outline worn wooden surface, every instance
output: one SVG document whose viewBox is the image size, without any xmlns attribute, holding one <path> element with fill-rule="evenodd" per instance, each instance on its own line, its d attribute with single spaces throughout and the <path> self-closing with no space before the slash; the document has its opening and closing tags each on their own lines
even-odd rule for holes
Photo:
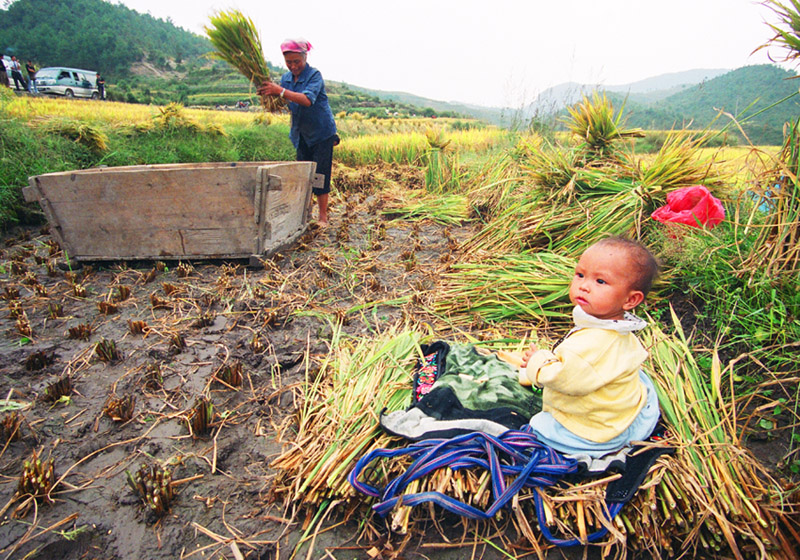
<svg viewBox="0 0 800 560">
<path fill-rule="evenodd" d="M 26 199 L 39 201 L 59 240 L 72 258 L 83 260 L 224 257 L 247 257 L 267 251 L 272 243 L 278 243 L 305 227 L 307 219 L 305 212 L 315 165 L 309 162 L 247 162 L 155 165 L 97 169 L 42 175 L 30 179 L 30 187 L 23 189 Z M 276 179 L 262 183 L 272 175 Z"/>
</svg>

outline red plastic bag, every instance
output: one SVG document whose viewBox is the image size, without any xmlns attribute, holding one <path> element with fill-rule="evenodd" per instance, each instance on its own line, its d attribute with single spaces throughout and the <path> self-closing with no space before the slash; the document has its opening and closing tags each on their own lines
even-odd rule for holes
<svg viewBox="0 0 800 560">
<path fill-rule="evenodd" d="M 652 218 L 663 223 L 675 223 L 698 227 L 706 226 L 712 228 L 725 219 L 725 211 L 720 201 L 712 195 L 706 187 L 701 185 L 695 185 L 674 190 L 667 195 L 667 205 L 660 207 L 651 214 Z"/>
</svg>

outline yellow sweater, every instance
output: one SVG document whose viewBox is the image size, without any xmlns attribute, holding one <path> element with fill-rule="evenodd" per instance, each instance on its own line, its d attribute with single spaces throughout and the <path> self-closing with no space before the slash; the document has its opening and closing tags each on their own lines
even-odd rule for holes
<svg viewBox="0 0 800 560">
<path fill-rule="evenodd" d="M 540 349 L 532 355 L 526 367 L 520 369 L 520 382 L 526 385 L 534 384 L 543 388 L 543 411 L 551 413 L 555 419 L 571 432 L 588 440 L 602 443 L 612 439 L 624 431 L 633 421 L 646 402 L 646 389 L 639 378 L 639 368 L 649 355 L 632 331 L 621 332 L 607 328 L 588 326 L 581 327 L 581 321 L 576 317 L 577 329 L 552 351 Z M 587 315 L 594 322 L 600 321 Z"/>
</svg>

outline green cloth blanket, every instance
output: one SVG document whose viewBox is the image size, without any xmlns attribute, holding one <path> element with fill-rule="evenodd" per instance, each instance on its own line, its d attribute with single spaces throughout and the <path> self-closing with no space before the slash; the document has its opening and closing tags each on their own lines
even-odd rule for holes
<svg viewBox="0 0 800 560">
<path fill-rule="evenodd" d="M 425 371 L 436 370 L 435 380 L 429 390 L 407 410 L 397 411 L 382 415 L 380 422 L 383 428 L 389 432 L 412 440 L 431 438 L 448 438 L 467 433 L 478 431 L 498 436 L 509 429 L 519 429 L 527 423 L 533 415 L 541 410 L 541 392 L 519 384 L 516 368 L 489 352 L 479 351 L 472 345 L 452 344 L 447 349 L 443 364 L 424 364 Z"/>
</svg>

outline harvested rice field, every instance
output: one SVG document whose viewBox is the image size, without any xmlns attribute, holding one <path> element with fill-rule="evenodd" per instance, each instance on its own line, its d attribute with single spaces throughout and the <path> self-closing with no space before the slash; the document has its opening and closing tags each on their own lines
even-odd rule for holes
<svg viewBox="0 0 800 560">
<path fill-rule="evenodd" d="M 471 228 L 389 221 L 380 211 L 386 202 L 379 193 L 357 192 L 333 201 L 331 227 L 311 230 L 293 250 L 269 260 L 263 270 L 248 269 L 245 262 L 105 263 L 65 272 L 55 265 L 64 260 L 48 233 L 27 229 L 5 239 L 1 266 L 4 292 L 0 349 L 3 432 L 0 466 L 3 509 L 0 548 L 4 558 L 290 558 L 310 519 L 276 494 L 274 461 L 289 444 L 303 401 L 302 386 L 330 352 L 333 335 L 370 339 L 406 321 L 415 322 L 416 294 L 435 285 L 444 258 Z M 144 466 L 157 465 L 170 473 L 172 492 L 163 517 L 146 507 L 127 481 Z M 357 522 L 317 537 L 311 557 L 366 558 L 376 542 L 359 542 Z M 34 501 L 14 498 L 24 466 L 34 452 L 52 468 L 50 497 Z M 195 405 L 206 396 L 214 409 L 201 423 Z M 387 174 L 408 177 L 410 186 L 421 174 L 406 169 Z M 419 553 L 435 558 L 440 547 L 422 547 Z M 309 555 L 307 543 L 295 557 Z M 31 328 L 18 330 L 20 318 Z"/>
<path fill-rule="evenodd" d="M 741 180 L 698 156 L 698 143 L 677 136 L 645 161 L 630 161 L 576 118 L 576 134 L 584 143 L 553 145 L 528 137 L 464 166 L 445 140 L 431 134 L 412 164 L 353 158 L 335 166 L 330 226 L 312 226 L 296 245 L 252 268 L 239 261 L 70 263 L 46 227 L 17 228 L 3 239 L 0 256 L 0 528 L 0 554 L 5 558 L 451 559 L 474 558 L 797 558 L 800 529 L 800 458 L 798 451 L 797 287 L 800 198 L 796 179 L 800 137 L 796 124 L 780 153 L 771 152 Z M 520 472 L 508 470 L 496 481 L 476 464 L 456 470 L 442 469 L 410 481 L 383 517 L 370 510 L 379 501 L 358 491 L 348 478 L 358 459 L 375 450 L 405 447 L 405 442 L 380 430 L 379 414 L 408 408 L 420 345 L 442 340 L 497 350 L 521 350 L 533 340 L 549 346 L 568 329 L 570 305 L 565 293 L 578 255 L 592 242 L 612 233 L 643 238 L 662 259 L 663 271 L 647 304 L 636 311 L 651 324 L 641 337 L 651 356 L 644 366 L 656 385 L 666 432 L 649 446 L 671 449 L 652 465 L 633 499 L 610 509 L 604 494 L 617 472 L 522 489 L 488 520 L 473 521 L 431 503 L 412 504 L 417 495 L 438 491 L 480 511 L 488 510 Z M 716 228 L 677 229 L 649 219 L 671 190 L 702 183 L 722 198 L 728 215 Z M 383 487 L 407 471 L 411 458 L 371 461 L 355 485 Z M 567 549 L 554 546 L 550 537 L 583 543 Z M 582 115 L 597 110 L 587 98 Z M 502 456 L 504 467 L 520 459 Z"/>
</svg>

